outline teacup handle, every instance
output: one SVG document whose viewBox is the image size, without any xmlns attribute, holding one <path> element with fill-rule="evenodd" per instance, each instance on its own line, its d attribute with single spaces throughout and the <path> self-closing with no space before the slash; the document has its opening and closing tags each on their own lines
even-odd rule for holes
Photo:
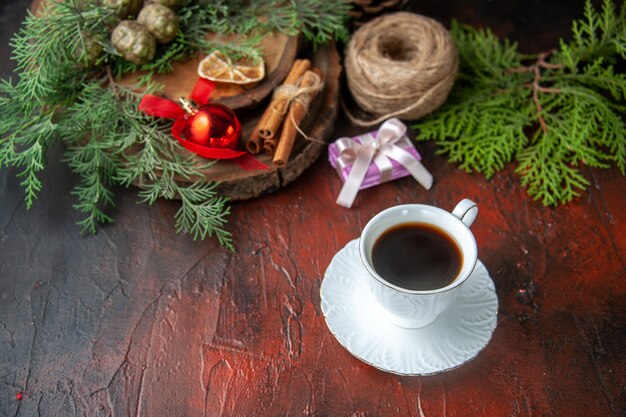
<svg viewBox="0 0 626 417">
<path fill-rule="evenodd" d="M 452 212 L 452 214 L 458 218 L 468 227 L 470 227 L 476 218 L 478 213 L 478 208 L 476 203 L 469 199 L 464 199 L 458 203 Z"/>
</svg>

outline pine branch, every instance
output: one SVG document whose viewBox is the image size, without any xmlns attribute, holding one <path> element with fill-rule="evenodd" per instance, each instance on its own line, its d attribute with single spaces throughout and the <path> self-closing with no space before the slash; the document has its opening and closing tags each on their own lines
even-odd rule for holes
<svg viewBox="0 0 626 417">
<path fill-rule="evenodd" d="M 216 17 L 229 15 L 228 6 L 215 4 L 216 10 L 212 10 L 210 6 L 200 4 L 190 6 L 178 12 L 181 25 L 181 31 L 184 35 L 185 42 L 193 49 L 206 53 L 212 52 L 217 49 L 233 59 L 240 57 L 249 57 L 256 60 L 262 58 L 259 45 L 263 37 L 263 33 L 258 26 L 256 16 L 241 27 L 231 21 Z M 246 34 L 246 39 L 240 39 L 235 44 L 227 36 L 231 34 Z"/>
<path fill-rule="evenodd" d="M 517 43 L 510 43 L 508 39 L 501 41 L 488 29 L 482 30 L 475 30 L 468 26 L 460 24 L 453 19 L 451 31 L 460 56 L 461 66 L 460 76 L 464 81 L 490 85 L 497 82 L 500 88 L 507 88 L 510 83 L 510 78 L 503 69 L 519 67 L 521 63 L 521 58 L 517 51 Z"/>
<path fill-rule="evenodd" d="M 83 233 L 89 232 L 95 235 L 99 224 L 114 222 L 112 218 L 103 211 L 108 206 L 115 206 L 113 192 L 108 187 L 115 163 L 111 155 L 105 151 L 90 143 L 98 141 L 93 137 L 88 146 L 69 148 L 66 154 L 67 161 L 72 170 L 81 177 L 81 183 L 70 193 L 77 197 L 79 201 L 74 207 L 81 212 L 86 214 L 85 218 L 78 223 Z"/>
<path fill-rule="evenodd" d="M 519 165 L 516 170 L 522 177 L 522 185 L 526 187 L 529 194 L 536 200 L 540 200 L 542 204 L 548 206 L 566 203 L 581 195 L 577 190 L 584 190 L 589 184 L 576 167 L 569 163 L 565 153 L 565 149 L 560 141 L 562 137 L 556 130 L 550 129 L 547 133 L 540 132 L 533 146 L 522 151 L 519 156 Z"/>
<path fill-rule="evenodd" d="M 449 154 L 450 161 L 460 163 L 460 168 L 469 172 L 476 171 L 484 173 L 489 178 L 513 159 L 517 152 L 521 150 L 528 142 L 524 129 L 529 125 L 528 116 L 534 110 L 526 99 L 529 94 L 527 90 L 521 89 L 518 94 L 503 94 L 493 89 L 479 92 L 457 90 L 449 100 L 449 104 L 434 117 L 419 125 L 420 133 L 417 140 L 436 139 L 441 148 L 439 152 Z"/>
<path fill-rule="evenodd" d="M 317 45 L 334 40 L 347 40 L 349 35 L 346 24 L 349 18 L 348 12 L 351 8 L 347 1 L 335 0 L 330 1 L 308 0 L 291 1 L 271 0 L 251 1 L 245 0 L 214 1 L 206 6 L 214 8 L 208 24 L 217 29 L 212 31 L 219 33 L 232 33 L 247 34 L 257 30 L 267 32 L 276 30 L 291 35 L 296 35 L 300 33 L 309 41 Z"/>
<path fill-rule="evenodd" d="M 138 111 L 139 101 L 142 95 L 127 87 L 114 83 L 103 89 L 103 80 L 98 79 L 82 86 L 83 90 L 76 102 L 62 113 L 58 122 L 58 133 L 70 145 L 64 158 L 73 171 L 81 177 L 81 183 L 71 192 L 78 200 L 74 207 L 86 215 L 79 223 L 84 232 L 96 233 L 98 223 L 111 223 L 112 219 L 106 212 L 107 207 L 114 207 L 112 187 L 118 184 L 127 187 L 141 183 L 144 189 L 139 192 L 140 201 L 152 204 L 158 199 L 181 199 L 181 207 L 175 216 L 177 232 L 190 233 L 196 240 L 216 236 L 221 244 L 228 248 L 233 249 L 230 233 L 224 229 L 229 211 L 224 198 L 220 198 L 214 191 L 216 184 L 204 181 L 198 170 L 207 166 L 196 166 L 196 160 L 174 140 L 169 132 L 171 125 L 146 116 Z"/>
<path fill-rule="evenodd" d="M 231 235 L 221 227 L 226 223 L 226 216 L 230 213 L 230 209 L 225 205 L 227 201 L 225 198 L 218 197 L 215 191 L 215 184 L 210 184 L 197 182 L 187 187 L 181 187 L 175 184 L 175 190 L 180 197 L 182 203 L 180 208 L 175 215 L 177 231 L 183 231 L 193 235 L 194 240 L 201 239 L 215 235 L 220 243 L 222 245 L 234 251 Z"/>
<path fill-rule="evenodd" d="M 181 198 L 181 207 L 176 215 L 176 229 L 192 235 L 195 239 L 216 236 L 221 245 L 233 250 L 231 233 L 224 229 L 230 211 L 226 203 L 226 199 L 218 196 L 215 191 L 216 183 L 205 181 L 199 170 L 213 163 L 208 163 L 203 166 L 197 166 L 195 158 L 179 145 L 169 134 L 171 123 L 162 124 L 157 120 L 146 116 L 138 111 L 139 96 L 131 90 L 120 85 L 114 86 L 122 99 L 116 103 L 123 107 L 121 112 L 124 116 L 120 123 L 119 135 L 122 139 L 117 152 L 125 163 L 115 173 L 115 180 L 125 186 L 141 182 L 144 189 L 139 194 L 140 200 L 151 204 L 159 198 L 170 199 Z"/>
<path fill-rule="evenodd" d="M 0 166 L 16 167 L 24 189 L 27 206 L 31 206 L 42 186 L 39 176 L 46 164 L 46 150 L 53 141 L 62 140 L 68 147 L 65 160 L 82 181 L 71 191 L 78 201 L 74 206 L 86 216 L 79 222 L 83 231 L 95 233 L 98 224 L 113 221 L 107 212 L 114 204 L 114 186 L 140 184 L 146 189 L 138 194 L 141 200 L 152 203 L 159 198 L 182 200 L 181 207 L 176 216 L 176 229 L 202 239 L 215 235 L 221 244 L 232 249 L 231 235 L 224 228 L 229 210 L 224 199 L 215 193 L 216 184 L 204 181 L 198 160 L 181 147 L 169 134 L 170 124 L 144 116 L 136 109 L 142 95 L 115 83 L 114 77 L 143 69 L 142 87 L 150 87 L 151 74 L 171 71 L 173 61 L 217 49 L 234 58 L 242 56 L 260 59 L 259 44 L 264 35 L 275 29 L 292 35 L 301 34 L 314 44 L 347 38 L 346 20 L 349 7 L 344 1 L 321 2 L 314 0 L 290 1 L 263 0 L 259 2 L 241 1 L 198 1 L 177 10 L 181 29 L 172 43 L 160 46 L 153 62 L 140 67 L 121 60 L 110 42 L 110 32 L 116 21 L 116 9 L 92 6 L 81 11 L 74 0 L 62 2 L 46 2 L 37 17 L 29 13 L 20 31 L 10 40 L 19 75 L 16 81 L 0 80 Z M 90 42 L 102 45 L 105 53 L 93 63 L 88 55 Z M 235 44 L 227 38 L 231 34 L 243 35 L 247 40 Z"/>
<path fill-rule="evenodd" d="M 122 166 L 122 161 L 117 153 L 123 139 L 117 131 L 119 127 L 118 101 L 114 93 L 103 91 L 101 79 L 83 86 L 83 90 L 78 100 L 64 112 L 60 122 L 60 132 L 64 140 L 69 146 L 65 154 L 65 160 L 74 173 L 81 177 L 81 182 L 71 192 L 79 201 L 73 206 L 87 216 L 79 222 L 82 232 L 96 233 L 98 224 L 110 223 L 114 220 L 103 211 L 108 207 L 115 207 L 114 195 L 111 189 L 115 182 L 115 174 Z"/>
<path fill-rule="evenodd" d="M 52 119 L 54 114 L 40 108 L 24 115 L 15 101 L 21 91 L 9 81 L 3 81 L 0 85 L 0 166 L 14 167 L 18 169 L 18 177 L 22 179 L 20 184 L 24 188 L 26 207 L 30 208 L 42 187 L 42 183 L 38 175 L 46 167 L 46 151 L 51 142 L 56 138 L 56 126 Z"/>
<path fill-rule="evenodd" d="M 14 49 L 13 55 L 19 74 L 17 82 L 2 80 L 0 88 L 0 165 L 20 167 L 18 175 L 22 179 L 21 184 L 24 189 L 26 205 L 30 208 L 42 186 L 38 175 L 46 166 L 46 151 L 50 143 L 58 139 L 58 117 L 61 106 L 70 103 L 80 94 L 81 85 L 88 75 L 77 63 L 83 56 L 76 51 L 83 42 L 83 30 L 93 30 L 111 17 L 113 11 L 100 7 L 81 14 L 72 3 L 51 2 L 43 7 L 41 12 L 44 17 L 37 17 L 29 13 L 21 29 L 11 40 L 11 45 Z"/>
<path fill-rule="evenodd" d="M 334 40 L 347 40 L 349 36 L 346 25 L 348 18 L 349 3 L 337 0 L 324 2 L 316 0 L 283 1 L 265 0 L 252 2 L 251 1 L 225 1 L 203 2 L 180 8 L 177 12 L 180 27 L 178 35 L 170 44 L 158 46 L 156 59 L 148 64 L 138 65 L 125 61 L 118 56 L 110 42 L 104 41 L 116 76 L 139 71 L 148 71 L 152 73 L 166 73 L 172 70 L 172 61 L 185 59 L 199 51 L 206 53 L 219 50 L 233 59 L 244 56 L 256 60 L 263 58 L 259 46 L 264 36 L 269 32 L 277 31 L 293 36 L 301 35 L 316 46 Z M 238 35 L 241 40 L 234 43 L 229 35 Z"/>
<path fill-rule="evenodd" d="M 626 166 L 626 127 L 622 115 L 626 110 L 626 75 L 619 73 L 611 63 L 626 51 L 626 6 L 622 7 L 620 15 L 616 17 L 613 4 L 606 0 L 601 11 L 596 11 L 588 0 L 585 6 L 585 18 L 572 24 L 573 39 L 568 43 L 562 41 L 560 50 L 547 51 L 531 58 L 518 52 L 515 44 L 499 40 L 489 31 L 477 30 L 453 24 L 452 31 L 461 59 L 461 76 L 446 104 L 437 112 L 416 126 L 420 131 L 418 140 L 436 139 L 441 148 L 440 152 L 448 154 L 450 161 L 459 163 L 462 170 L 481 172 L 488 178 L 514 159 L 518 161 L 517 171 L 530 196 L 548 206 L 569 202 L 590 185 L 580 171 L 582 166 L 608 168 L 614 163 L 624 175 Z"/>
<path fill-rule="evenodd" d="M 17 175 L 18 178 L 22 178 L 20 185 L 24 188 L 26 207 L 30 208 L 42 188 L 42 182 L 37 175 L 45 166 L 45 153 L 46 149 L 45 144 L 48 137 L 44 133 L 44 136 L 38 136 L 20 152 L 14 160 L 13 165 L 21 169 Z"/>
<path fill-rule="evenodd" d="M 531 83 L 524 84 L 524 87 L 530 88 L 532 91 L 532 98 L 536 111 L 536 118 L 543 132 L 546 133 L 548 129 L 543 115 L 544 111 L 543 106 L 539 97 L 539 93 L 558 93 L 559 89 L 544 87 L 541 85 L 542 75 L 542 70 L 549 69 L 557 70 L 565 67 L 561 64 L 552 64 L 547 62 L 546 58 L 553 54 L 553 50 L 538 54 L 536 62 L 532 65 L 510 68 L 507 72 L 514 73 L 523 73 L 527 72 L 533 74 L 533 79 Z"/>
<path fill-rule="evenodd" d="M 307 40 L 312 41 L 316 46 L 333 40 L 348 40 L 348 34 L 346 27 L 350 6 L 347 2 L 337 1 L 300 0 L 302 1 L 282 2 L 285 7 L 276 10 L 274 2 L 270 2 L 266 15 L 271 16 L 267 25 L 268 29 L 275 28 L 285 33 L 293 35 L 301 32 Z"/>
<path fill-rule="evenodd" d="M 575 71 L 581 62 L 593 61 L 600 57 L 614 64 L 616 57 L 626 58 L 626 4 L 622 4 L 619 15 L 615 10 L 615 6 L 611 0 L 605 0 L 601 11 L 597 11 L 593 6 L 590 0 L 586 0 L 584 8 L 584 18 L 573 22 L 572 27 L 572 39 L 568 42 L 561 40 L 559 53 L 555 57 L 555 61 L 567 65 L 570 70 Z"/>
<path fill-rule="evenodd" d="M 13 49 L 12 59 L 16 61 L 17 69 L 19 73 L 18 90 L 19 94 L 16 98 L 26 113 L 37 106 L 47 106 L 70 103 L 80 91 L 76 88 L 89 74 L 78 65 L 85 52 L 84 48 L 80 52 L 80 46 L 84 44 L 84 32 L 101 32 L 103 28 L 113 17 L 113 10 L 103 7 L 95 7 L 86 12 L 80 12 L 72 3 L 56 2 L 45 2 L 40 12 L 43 17 L 38 17 L 29 12 L 20 30 L 11 40 L 10 45 Z"/>
</svg>

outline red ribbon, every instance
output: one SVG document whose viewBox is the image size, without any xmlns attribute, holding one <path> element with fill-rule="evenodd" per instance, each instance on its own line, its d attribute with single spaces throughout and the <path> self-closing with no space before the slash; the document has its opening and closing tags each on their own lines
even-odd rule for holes
<svg viewBox="0 0 626 417">
<path fill-rule="evenodd" d="M 203 146 L 187 140 L 182 137 L 182 133 L 186 123 L 186 113 L 183 108 L 173 101 L 165 98 L 149 94 L 143 96 L 139 106 L 140 111 L 150 116 L 175 120 L 171 130 L 172 135 L 179 141 L 183 147 L 203 157 L 210 159 L 231 159 L 240 166 L 243 170 L 256 170 L 269 169 L 266 165 L 258 161 L 251 155 L 244 151 L 238 151 L 226 148 L 215 148 Z M 199 78 L 194 87 L 189 98 L 201 106 L 207 104 L 215 87 L 214 83 L 203 78 Z"/>
</svg>

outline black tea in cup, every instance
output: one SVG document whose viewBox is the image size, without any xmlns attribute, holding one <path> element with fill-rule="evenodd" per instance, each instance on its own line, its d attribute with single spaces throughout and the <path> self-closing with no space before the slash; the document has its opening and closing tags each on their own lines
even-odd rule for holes
<svg viewBox="0 0 626 417">
<path fill-rule="evenodd" d="M 427 291 L 443 288 L 453 282 L 460 272 L 463 261 L 461 251 L 454 239 L 441 229 L 431 224 L 412 222 L 396 225 L 382 233 L 375 242 L 372 249 L 372 264 L 377 273 L 389 283 L 408 290 Z"/>
</svg>

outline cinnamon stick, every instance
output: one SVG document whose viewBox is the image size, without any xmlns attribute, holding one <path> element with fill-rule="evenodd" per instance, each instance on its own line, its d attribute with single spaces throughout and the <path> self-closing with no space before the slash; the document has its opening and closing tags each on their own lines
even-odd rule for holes
<svg viewBox="0 0 626 417">
<path fill-rule="evenodd" d="M 277 143 L 275 138 L 269 138 L 271 139 L 266 139 L 263 144 L 263 148 L 268 155 L 273 155 L 275 152 Z"/>
<path fill-rule="evenodd" d="M 256 155 L 261 151 L 263 143 L 263 138 L 261 138 L 256 129 L 255 129 L 245 145 L 248 152 L 254 155 Z"/>
<path fill-rule="evenodd" d="M 301 122 L 308 111 L 310 104 L 317 94 L 320 89 L 314 90 L 302 94 L 292 101 L 289 107 L 274 156 L 273 163 L 280 166 L 285 164 L 289 157 L 298 132 L 298 127 Z M 314 87 L 322 80 L 321 70 L 315 68 L 306 72 L 303 76 L 298 87 L 302 89 Z"/>
<path fill-rule="evenodd" d="M 262 138 L 266 139 L 274 136 L 282 123 L 290 100 L 289 96 L 285 94 L 278 94 L 273 97 L 268 107 L 264 113 L 255 129 Z M 294 86 L 307 70 L 311 69 L 311 61 L 307 59 L 296 59 L 282 85 L 285 86 Z"/>
<path fill-rule="evenodd" d="M 276 139 L 272 144 L 265 146 L 266 139 L 274 136 L 282 121 L 288 103 L 287 96 L 280 97 L 273 97 L 270 103 L 260 118 L 250 137 L 246 143 L 246 148 L 251 154 L 255 155 L 264 150 L 268 153 L 273 154 L 276 146 Z M 289 72 L 282 85 L 295 85 L 303 74 L 311 67 L 311 62 L 307 59 L 298 59 L 294 61 Z"/>
</svg>

